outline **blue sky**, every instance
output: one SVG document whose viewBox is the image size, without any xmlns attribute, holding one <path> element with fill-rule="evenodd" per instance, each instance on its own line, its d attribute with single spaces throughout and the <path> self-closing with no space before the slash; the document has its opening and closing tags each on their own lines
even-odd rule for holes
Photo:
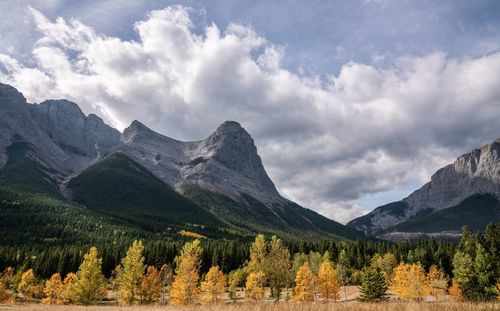
<svg viewBox="0 0 500 311">
<path fill-rule="evenodd" d="M 381 204 L 400 199 L 429 180 L 432 173 L 461 154 L 499 137 L 500 95 L 500 1 L 209 1 L 52 1 L 0 1 L 0 81 L 18 87 L 32 103 L 61 96 L 77 102 L 86 113 L 96 113 L 121 130 L 136 118 L 161 133 L 180 139 L 201 139 L 226 119 L 238 120 L 254 137 L 268 172 L 282 193 L 304 205 L 342 222 L 360 215 Z"/>
</svg>

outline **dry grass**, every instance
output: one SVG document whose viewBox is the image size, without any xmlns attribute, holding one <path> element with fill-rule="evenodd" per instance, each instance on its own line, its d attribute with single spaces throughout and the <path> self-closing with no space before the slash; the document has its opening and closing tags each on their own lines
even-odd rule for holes
<svg viewBox="0 0 500 311">
<path fill-rule="evenodd" d="M 0 311 L 28 310 L 47 311 L 79 310 L 84 311 L 140 311 L 159 310 L 172 311 L 176 310 L 187 311 L 255 311 L 328 311 L 332 310 L 337 311 L 454 311 L 493 310 L 500 310 L 500 304 L 496 303 L 483 303 L 479 304 L 467 303 L 409 303 L 389 302 L 377 304 L 358 303 L 354 302 L 349 304 L 341 303 L 331 304 L 315 303 L 304 304 L 290 303 L 269 303 L 253 304 L 249 303 L 214 305 L 200 305 L 183 307 L 165 306 L 130 306 L 126 307 L 118 306 L 57 306 L 34 304 L 4 305 L 0 305 Z"/>
</svg>

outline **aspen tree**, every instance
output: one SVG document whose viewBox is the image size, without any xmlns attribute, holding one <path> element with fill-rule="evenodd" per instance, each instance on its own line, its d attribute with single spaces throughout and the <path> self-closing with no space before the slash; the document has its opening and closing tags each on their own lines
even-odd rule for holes
<svg viewBox="0 0 500 311">
<path fill-rule="evenodd" d="M 63 283 L 61 277 L 59 273 L 56 273 L 51 276 L 51 278 L 45 282 L 44 292 L 45 296 L 41 302 L 44 304 L 63 304 L 63 296 L 64 288 Z"/>
<path fill-rule="evenodd" d="M 331 299 L 337 301 L 340 297 L 340 285 L 338 282 L 336 273 L 331 262 L 327 259 L 325 259 L 319 268 L 317 280 L 317 288 L 318 292 L 321 296 L 324 301 L 327 302 Z"/>
<path fill-rule="evenodd" d="M 248 273 L 262 271 L 265 263 L 268 252 L 268 248 L 266 240 L 264 235 L 260 234 L 256 236 L 256 237 L 250 248 L 250 259 L 248 263 L 246 268 Z"/>
<path fill-rule="evenodd" d="M 162 285 L 161 281 L 160 274 L 156 268 L 152 266 L 148 266 L 146 273 L 142 278 L 139 288 L 139 294 L 141 298 L 141 303 L 150 304 L 156 302 L 160 299 L 162 290 Z"/>
<path fill-rule="evenodd" d="M 445 276 L 443 271 L 439 269 L 436 265 L 432 265 L 429 270 L 428 274 L 427 275 L 427 282 L 429 287 L 429 291 L 430 295 L 434 296 L 437 301 L 438 297 L 446 294 L 448 286 L 448 282 Z"/>
<path fill-rule="evenodd" d="M 201 256 L 202 250 L 199 240 L 194 240 L 193 242 L 187 243 L 183 247 L 179 256 L 175 258 L 176 266 L 174 280 L 172 284 L 172 288 L 170 294 L 172 303 L 179 305 L 193 304 L 197 298 L 199 290 L 197 286 L 199 278 L 199 268 L 201 261 Z"/>
<path fill-rule="evenodd" d="M 410 299 L 414 300 L 428 294 L 429 291 L 428 287 L 427 280 L 424 269 L 421 264 L 409 264 L 401 263 L 395 268 L 393 277 L 391 281 L 390 290 L 398 297 L 404 299 Z"/>
<path fill-rule="evenodd" d="M 26 301 L 31 301 L 42 292 L 43 289 L 42 289 L 38 283 L 35 275 L 33 271 L 33 269 L 28 270 L 22 274 L 21 279 L 19 283 L 17 288 L 18 292 L 22 294 L 24 297 Z"/>
<path fill-rule="evenodd" d="M 234 303 L 237 299 L 237 288 L 242 280 L 244 280 L 244 270 L 242 269 L 238 269 L 231 272 L 228 277 L 228 287 L 229 297 Z"/>
<path fill-rule="evenodd" d="M 461 302 L 463 301 L 463 297 L 461 289 L 459 287 L 458 283 L 454 277 L 452 280 L 452 285 L 449 287 L 448 292 L 449 295 L 452 300 L 456 302 Z"/>
<path fill-rule="evenodd" d="M 14 297 L 15 297 L 6 287 L 6 286 L 3 281 L 4 280 L 0 280 L 0 304 L 5 303 L 10 303 L 14 301 Z"/>
<path fill-rule="evenodd" d="M 295 281 L 294 297 L 292 298 L 296 301 L 301 302 L 313 301 L 314 297 L 314 276 L 310 268 L 308 263 L 304 263 L 299 269 L 296 276 Z"/>
<path fill-rule="evenodd" d="M 144 247 L 141 241 L 135 240 L 127 251 L 126 256 L 122 259 L 121 263 L 116 272 L 116 281 L 118 285 L 118 291 L 120 299 L 120 303 L 125 304 L 132 304 L 136 301 L 140 284 L 146 267 L 144 264 L 144 257 L 143 255 Z"/>
<path fill-rule="evenodd" d="M 102 258 L 98 257 L 98 253 L 97 248 L 93 247 L 84 255 L 84 259 L 76 274 L 76 280 L 74 286 L 74 293 L 76 302 L 84 304 L 89 304 L 97 302 L 103 295 L 105 290 L 105 280 L 102 271 Z"/>
<path fill-rule="evenodd" d="M 62 303 L 65 304 L 69 304 L 76 301 L 75 287 L 75 283 L 77 279 L 77 277 L 75 273 L 71 272 L 66 275 L 66 276 L 63 281 Z"/>
<path fill-rule="evenodd" d="M 205 296 L 205 301 L 217 303 L 219 299 L 217 298 L 224 292 L 227 283 L 225 274 L 220 270 L 218 266 L 212 266 L 206 275 L 204 280 L 201 284 L 201 289 Z"/>
<path fill-rule="evenodd" d="M 246 297 L 254 301 L 259 301 L 263 299 L 265 291 L 264 288 L 266 277 L 264 272 L 260 271 L 256 272 L 251 272 L 246 279 L 245 294 Z"/>
<path fill-rule="evenodd" d="M 264 269 L 271 291 L 271 295 L 276 301 L 280 300 L 282 289 L 289 284 L 291 263 L 290 260 L 290 255 L 289 251 L 280 239 L 275 236 L 273 236 L 269 244 L 267 257 L 265 259 L 264 264 Z"/>
</svg>

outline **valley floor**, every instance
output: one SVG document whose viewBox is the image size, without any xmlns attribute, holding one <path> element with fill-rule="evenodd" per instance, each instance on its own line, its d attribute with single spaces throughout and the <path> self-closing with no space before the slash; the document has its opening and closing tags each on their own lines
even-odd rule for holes
<svg viewBox="0 0 500 311">
<path fill-rule="evenodd" d="M 227 304 L 209 305 L 199 305 L 183 307 L 167 306 L 155 305 L 157 306 L 107 306 L 103 305 L 99 306 L 72 306 L 29 304 L 7 305 L 0 305 L 0 311 L 12 311 L 16 310 L 25 311 L 61 311 L 65 310 L 88 311 L 124 311 L 128 310 L 135 311 L 163 310 L 167 311 L 182 310 L 189 311 L 193 310 L 206 311 L 213 311 L 217 310 L 226 311 L 325 311 L 329 310 L 348 311 L 447 311 L 500 310 L 500 303 L 429 303 L 423 302 L 419 303 L 403 302 L 396 302 L 392 301 L 378 304 L 360 303 L 357 302 L 328 304 L 320 303 L 308 303 L 304 304 L 292 303 L 261 303 L 257 304 L 251 303 Z"/>
</svg>

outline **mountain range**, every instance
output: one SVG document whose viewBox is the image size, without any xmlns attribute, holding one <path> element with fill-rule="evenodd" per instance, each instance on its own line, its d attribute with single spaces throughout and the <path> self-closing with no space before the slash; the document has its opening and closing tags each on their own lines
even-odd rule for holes
<svg viewBox="0 0 500 311">
<path fill-rule="evenodd" d="M 233 121 L 226 121 L 204 140 L 183 142 L 157 133 L 138 121 L 133 121 L 122 133 L 111 127 L 95 114 L 85 115 L 76 103 L 65 100 L 48 100 L 38 104 L 29 104 L 23 95 L 12 86 L 0 83 L 0 245 L 33 244 L 53 244 L 102 241 L 107 242 L 134 238 L 169 239 L 178 238 L 180 232 L 190 232 L 215 239 L 249 239 L 257 233 L 275 234 L 291 240 L 333 239 L 338 240 L 353 240 L 361 238 L 376 238 L 388 240 L 404 240 L 425 235 L 456 238 L 462 226 L 467 225 L 474 231 L 483 229 L 489 222 L 500 222 L 500 139 L 459 157 L 455 162 L 437 171 L 428 183 L 404 199 L 378 207 L 370 213 L 351 221 L 345 226 L 282 197 L 265 170 L 252 137 L 241 125 Z"/>
<path fill-rule="evenodd" d="M 458 237 L 462 226 L 467 225 L 474 231 L 481 230 L 490 222 L 500 222 L 500 138 L 494 141 L 457 158 L 455 162 L 440 169 L 433 174 L 430 181 L 404 199 L 378 207 L 368 214 L 351 221 L 346 225 L 361 231 L 368 235 L 390 240 L 404 240 L 425 235 L 429 235 L 437 237 Z"/>
<path fill-rule="evenodd" d="M 237 122 L 229 121 L 222 123 L 208 138 L 198 141 L 182 142 L 157 133 L 138 121 L 134 121 L 122 133 L 104 123 L 102 119 L 93 114 L 85 115 L 75 103 L 65 100 L 48 100 L 38 104 L 27 103 L 25 97 L 13 87 L 0 83 L 0 230 L 3 234 L 0 243 L 15 244 L 20 236 L 33 243 L 71 239 L 79 234 L 91 239 L 109 239 L 118 232 L 122 235 L 163 235 L 171 237 L 183 231 L 190 231 L 212 238 L 245 238 L 259 232 L 278 235 L 290 239 L 326 239 L 349 240 L 361 238 L 364 234 L 304 208 L 280 195 L 264 168 L 251 135 Z M 94 235 L 90 229 L 97 225 L 104 234 Z"/>
</svg>

